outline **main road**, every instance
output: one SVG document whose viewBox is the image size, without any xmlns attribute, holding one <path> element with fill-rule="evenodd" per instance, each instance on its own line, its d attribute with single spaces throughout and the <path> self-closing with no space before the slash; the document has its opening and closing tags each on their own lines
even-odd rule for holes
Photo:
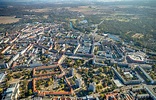
<svg viewBox="0 0 156 100">
<path fill-rule="evenodd" d="M 98 26 L 102 24 L 104 21 L 103 19 L 99 24 L 96 24 L 96 27 L 92 33 L 89 33 L 94 36 L 97 35 L 95 33 L 97 32 L 98 28 Z"/>
</svg>

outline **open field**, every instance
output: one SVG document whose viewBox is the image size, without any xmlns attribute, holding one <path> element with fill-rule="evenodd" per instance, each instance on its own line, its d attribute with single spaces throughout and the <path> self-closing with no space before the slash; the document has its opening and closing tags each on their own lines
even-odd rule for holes
<svg viewBox="0 0 156 100">
<path fill-rule="evenodd" d="M 48 18 L 48 15 L 46 15 L 42 16 L 46 19 Z"/>
<path fill-rule="evenodd" d="M 98 13 L 94 8 L 87 6 L 78 6 L 80 7 L 71 8 L 67 8 L 71 11 L 77 11 L 83 13 L 87 15 L 95 14 L 99 14 Z"/>
<path fill-rule="evenodd" d="M 0 24 L 8 24 L 17 22 L 21 19 L 19 18 L 15 18 L 15 16 L 0 16 Z"/>
<path fill-rule="evenodd" d="M 133 35 L 132 38 L 140 38 L 138 39 L 143 38 L 144 35 L 140 33 L 137 33 Z"/>
<path fill-rule="evenodd" d="M 69 20 L 75 24 L 77 20 L 78 19 L 71 19 Z"/>
<path fill-rule="evenodd" d="M 39 13 L 48 12 L 53 9 L 49 8 L 44 8 L 42 9 L 37 9 L 25 10 L 26 11 L 31 12 L 35 12 Z"/>
</svg>

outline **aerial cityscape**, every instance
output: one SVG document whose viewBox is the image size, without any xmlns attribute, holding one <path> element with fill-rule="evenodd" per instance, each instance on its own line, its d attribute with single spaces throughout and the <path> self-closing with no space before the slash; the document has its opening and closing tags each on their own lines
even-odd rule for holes
<svg viewBox="0 0 156 100">
<path fill-rule="evenodd" d="M 152 0 L 141 0 L 137 1 L 133 0 L 67 0 L 13 0 L 1 0 L 0 3 L 0 100 L 156 100 L 156 1 Z"/>
</svg>

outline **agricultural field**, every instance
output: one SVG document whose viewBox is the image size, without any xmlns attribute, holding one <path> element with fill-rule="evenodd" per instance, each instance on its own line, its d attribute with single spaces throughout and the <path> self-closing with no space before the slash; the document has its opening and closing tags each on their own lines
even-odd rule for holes
<svg viewBox="0 0 156 100">
<path fill-rule="evenodd" d="M 94 7 L 88 6 L 78 6 L 80 7 L 68 8 L 70 11 L 77 11 L 83 13 L 87 15 L 98 14 L 98 13 Z"/>
<path fill-rule="evenodd" d="M 25 10 L 26 11 L 31 12 L 35 12 L 39 13 L 48 12 L 52 9 L 50 8 L 45 8 L 41 9 L 37 9 Z"/>
<path fill-rule="evenodd" d="M 0 16 L 0 24 L 9 24 L 18 22 L 21 18 L 15 18 L 15 16 Z"/>
</svg>

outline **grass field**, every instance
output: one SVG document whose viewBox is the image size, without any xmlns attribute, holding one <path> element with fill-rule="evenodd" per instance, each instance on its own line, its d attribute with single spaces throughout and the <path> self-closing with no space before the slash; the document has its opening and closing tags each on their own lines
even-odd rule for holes
<svg viewBox="0 0 156 100">
<path fill-rule="evenodd" d="M 67 8 L 71 11 L 77 11 L 83 13 L 87 15 L 96 14 L 98 13 L 95 9 L 91 8 L 88 6 L 78 6 L 80 7 L 71 8 Z"/>
<path fill-rule="evenodd" d="M 8 24 L 17 22 L 21 19 L 19 18 L 15 18 L 15 16 L 0 16 L 0 24 Z"/>
</svg>

